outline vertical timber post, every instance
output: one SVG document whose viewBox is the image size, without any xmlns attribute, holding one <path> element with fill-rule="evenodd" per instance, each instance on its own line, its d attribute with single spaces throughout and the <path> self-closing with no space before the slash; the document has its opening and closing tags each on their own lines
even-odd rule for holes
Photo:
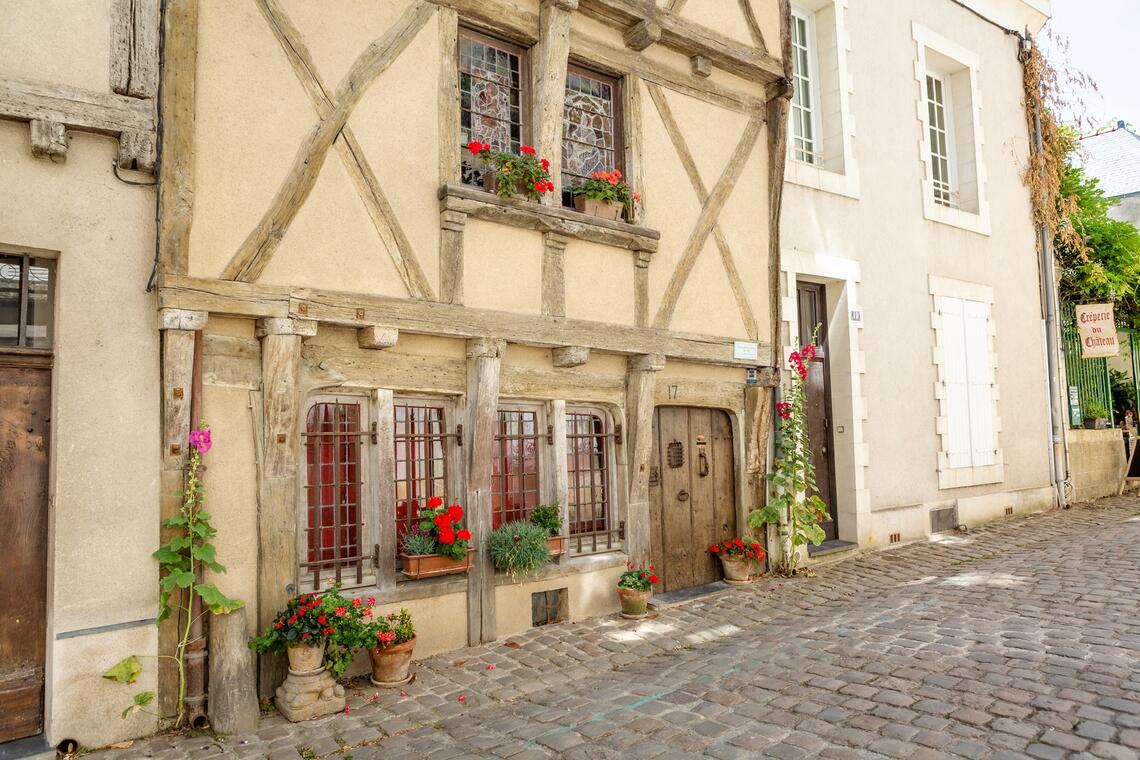
<svg viewBox="0 0 1140 760">
<path fill-rule="evenodd" d="M 467 415 L 464 437 L 467 466 L 467 497 L 466 510 L 468 529 L 473 533 L 474 562 L 468 577 L 468 605 L 467 614 L 468 644 L 473 646 L 494 639 L 496 634 L 494 573 L 488 550 L 492 519 L 491 489 L 493 444 L 497 419 L 501 358 L 505 350 L 505 341 L 481 338 L 468 340 L 466 353 L 467 385 Z"/>
<path fill-rule="evenodd" d="M 298 379 L 302 338 L 316 335 L 316 322 L 286 318 L 265 318 L 257 321 L 257 334 L 261 341 L 263 418 L 263 450 L 258 487 L 258 585 L 257 628 L 262 629 L 270 624 L 276 611 L 282 608 L 295 590 L 297 561 L 296 542 L 298 491 L 298 436 L 299 404 Z M 259 692 L 262 697 L 270 696 L 285 677 L 286 667 L 283 657 L 265 656 L 260 659 Z"/>
<path fill-rule="evenodd" d="M 657 372 L 665 367 L 665 357 L 656 354 L 634 356 L 629 358 L 626 385 L 626 411 L 628 435 L 629 498 L 626 531 L 626 550 L 631 560 L 635 562 L 648 561 L 650 554 L 650 516 L 648 483 L 652 445 L 654 403 Z"/>
<path fill-rule="evenodd" d="M 550 163 L 549 173 L 556 186 L 560 182 L 565 93 L 570 42 L 569 35 L 571 16 L 578 6 L 578 0 L 542 0 L 540 8 L 540 33 L 535 57 L 534 80 L 534 104 L 533 109 L 539 155 L 547 158 Z M 561 205 L 561 192 L 543 195 L 542 202 L 548 205 Z"/>
</svg>

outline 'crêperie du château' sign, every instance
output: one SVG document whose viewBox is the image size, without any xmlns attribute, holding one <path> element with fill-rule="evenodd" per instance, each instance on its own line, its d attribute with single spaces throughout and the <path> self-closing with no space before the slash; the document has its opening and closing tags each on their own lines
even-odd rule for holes
<svg viewBox="0 0 1140 760">
<path fill-rule="evenodd" d="M 1112 302 L 1105 304 L 1081 304 L 1076 306 L 1075 316 L 1080 339 L 1083 358 L 1093 358 L 1119 355 L 1119 346 L 1114 318 Z"/>
</svg>

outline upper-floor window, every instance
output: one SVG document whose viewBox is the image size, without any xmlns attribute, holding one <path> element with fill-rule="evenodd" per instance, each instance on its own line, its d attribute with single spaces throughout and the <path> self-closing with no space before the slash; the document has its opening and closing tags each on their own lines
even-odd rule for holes
<svg viewBox="0 0 1140 760">
<path fill-rule="evenodd" d="M 0 254 L 0 347 L 9 346 L 46 349 L 52 346 L 54 261 L 25 255 L 10 255 Z"/>
<path fill-rule="evenodd" d="M 942 206 L 958 207 L 955 158 L 953 154 L 953 147 L 950 137 L 954 132 L 951 122 L 951 111 L 948 105 L 949 95 L 946 79 L 942 75 L 926 74 L 926 91 L 933 191 L 935 202 Z"/>
<path fill-rule="evenodd" d="M 616 79 L 572 65 L 568 69 L 566 86 L 562 148 L 562 170 L 561 185 L 564 205 L 573 206 L 571 189 L 576 184 L 590 178 L 594 171 L 609 172 L 620 167 L 623 150 L 622 137 L 620 83 Z"/>
<path fill-rule="evenodd" d="M 500 409 L 493 443 L 491 496 L 492 500 L 492 529 L 506 523 L 528 519 L 531 511 L 541 503 L 539 474 L 540 464 L 539 447 L 541 443 L 539 409 L 520 406 Z"/>
<path fill-rule="evenodd" d="M 810 164 L 822 164 L 820 132 L 819 80 L 814 15 L 797 8 L 793 10 L 791 25 L 792 32 L 793 94 L 791 106 L 792 132 L 792 156 L 795 160 Z"/>
<path fill-rule="evenodd" d="M 526 139 L 528 77 L 525 51 L 517 46 L 461 28 L 458 37 L 461 132 L 461 146 L 474 140 L 491 145 L 494 150 L 516 152 Z M 462 181 L 466 184 L 481 184 L 482 173 L 467 151 L 462 150 Z"/>
</svg>

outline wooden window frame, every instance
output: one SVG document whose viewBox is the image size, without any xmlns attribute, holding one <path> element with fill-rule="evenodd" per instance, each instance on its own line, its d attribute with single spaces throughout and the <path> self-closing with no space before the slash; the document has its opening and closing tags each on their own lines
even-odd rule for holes
<svg viewBox="0 0 1140 760">
<path fill-rule="evenodd" d="M 302 409 L 301 422 L 301 464 L 296 545 L 297 555 L 298 589 L 305 591 L 317 591 L 326 587 L 324 575 L 328 571 L 333 579 L 342 581 L 345 588 L 362 588 L 376 585 L 378 580 L 372 552 L 378 537 L 378 509 L 373 483 L 370 474 L 374 452 L 369 446 L 371 438 L 368 432 L 372 415 L 372 403 L 368 394 L 347 392 L 337 394 L 321 393 L 308 396 Z M 360 412 L 358 425 L 359 455 L 357 466 L 359 477 L 357 504 L 359 525 L 357 538 L 359 558 L 359 566 L 356 579 L 342 577 L 353 572 L 351 566 L 316 569 L 316 579 L 319 583 L 314 583 L 314 566 L 320 567 L 321 561 L 309 562 L 308 493 L 310 488 L 307 452 L 308 438 L 313 435 L 307 432 L 309 414 L 316 405 L 329 403 L 360 404 Z"/>
<path fill-rule="evenodd" d="M 454 400 L 448 397 L 440 396 L 401 394 L 393 394 L 392 440 L 388 443 L 393 449 L 393 467 L 397 464 L 396 451 L 398 445 L 395 415 L 395 409 L 402 406 L 435 407 L 442 409 L 443 415 L 443 445 L 444 473 L 443 477 L 445 492 L 444 499 L 446 503 L 464 503 L 462 483 L 462 459 L 457 456 L 463 452 L 458 442 L 460 428 L 457 427 L 458 411 Z M 392 514 L 384 517 L 396 525 L 399 500 L 396 490 L 399 482 L 394 468 L 391 474 Z M 400 550 L 399 532 L 397 529 L 394 549 L 395 557 L 395 568 L 399 569 L 398 557 Z M 401 579 L 402 575 L 397 575 L 397 580 Z"/>
<path fill-rule="evenodd" d="M 806 53 L 808 69 L 806 74 L 793 74 L 793 79 L 804 79 L 810 88 L 806 104 L 796 104 L 793 97 L 789 110 L 790 120 L 789 143 L 791 147 L 791 156 L 793 160 L 813 166 L 824 167 L 825 157 L 820 147 L 823 132 L 821 128 L 822 118 L 820 70 L 818 59 L 818 40 L 815 27 L 815 12 L 807 11 L 797 7 L 792 7 L 793 45 L 793 56 L 796 57 L 797 47 L 795 36 L 796 20 L 803 21 L 804 39 L 802 47 Z M 809 121 L 811 132 L 810 149 L 805 149 L 796 145 L 797 141 L 806 142 L 804 138 L 796 135 L 797 110 Z"/>
<path fill-rule="evenodd" d="M 57 259 L 32 254 L 25 251 L 10 251 L 0 248 L 0 258 L 18 259 L 14 266 L 19 268 L 17 303 L 16 341 L 14 345 L 0 344 L 0 351 L 18 350 L 50 353 L 53 348 L 56 328 L 55 309 L 57 270 Z M 46 345 L 36 346 L 30 345 L 28 330 L 33 325 L 29 322 L 32 294 L 30 270 L 33 266 L 42 267 L 48 270 L 48 303 L 51 308 L 45 326 L 47 334 Z"/>
<path fill-rule="evenodd" d="M 618 550 L 622 547 L 618 517 L 617 497 L 619 493 L 616 463 L 616 438 L 613 417 L 606 409 L 596 406 L 567 404 L 565 409 L 566 421 L 566 456 L 560 466 L 566 468 L 566 522 L 563 531 L 567 537 L 568 549 L 572 555 L 587 555 Z M 571 512 L 570 495 L 575 492 L 575 472 L 568 467 L 572 449 L 571 440 L 575 437 L 570 425 L 570 415 L 588 415 L 599 418 L 603 431 L 586 437 L 599 437 L 604 441 L 603 458 L 604 462 L 606 527 L 604 531 L 597 530 L 575 533 L 570 530 L 574 522 Z"/>
<path fill-rule="evenodd" d="M 491 525 L 499 514 L 501 525 L 510 521 L 506 508 L 495 510 L 494 501 L 497 495 L 502 499 L 509 492 L 497 490 L 497 480 L 507 477 L 503 472 L 496 476 L 493 464 L 505 461 L 502 456 L 501 413 L 506 412 L 516 412 L 531 413 L 535 414 L 535 432 L 533 436 L 536 443 L 534 458 L 535 465 L 534 480 L 535 506 L 545 503 L 546 492 L 543 486 L 543 469 L 551 465 L 547 453 L 542 447 L 548 445 L 549 430 L 546 409 L 542 403 L 532 402 L 513 402 L 504 400 L 499 403 L 496 410 L 496 428 L 491 443 L 493 447 L 492 460 L 491 491 L 492 506 Z M 529 512 L 525 506 L 525 496 L 523 497 L 524 505 L 516 519 L 529 520 Z M 530 492 L 525 488 L 517 493 L 524 494 Z"/>
<path fill-rule="evenodd" d="M 567 65 L 567 79 L 572 73 L 594 79 L 611 87 L 613 108 L 614 139 L 613 150 L 615 160 L 614 167 L 626 175 L 626 144 L 624 109 L 624 79 L 621 75 L 609 74 L 585 64 L 571 62 Z M 562 206 L 573 207 L 573 194 L 563 191 Z M 558 147 L 560 154 L 568 137 L 564 127 Z M 565 85 L 563 91 L 563 126 L 565 123 Z M 562 175 L 566 174 L 566 165 L 562 164 Z M 631 178 L 625 177 L 628 183 Z"/>
<path fill-rule="evenodd" d="M 470 159 L 463 139 L 462 114 L 462 86 L 459 78 L 463 75 L 461 48 L 464 39 L 478 42 L 504 51 L 517 56 L 519 61 L 520 144 L 528 144 L 532 139 L 531 109 L 532 105 L 531 90 L 532 86 L 530 58 L 530 48 L 504 38 L 488 34 L 460 22 L 457 32 L 455 52 L 456 74 L 456 84 L 460 100 L 457 111 L 459 119 L 457 130 L 460 137 L 460 175 L 457 179 L 461 185 L 465 184 L 463 180 L 463 163 Z M 481 187 L 481 184 L 472 184 L 471 187 Z"/>
</svg>

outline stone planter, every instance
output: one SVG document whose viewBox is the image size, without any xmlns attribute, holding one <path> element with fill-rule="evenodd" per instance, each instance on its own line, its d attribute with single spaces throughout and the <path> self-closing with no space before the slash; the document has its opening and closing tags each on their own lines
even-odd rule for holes
<svg viewBox="0 0 1140 760">
<path fill-rule="evenodd" d="M 422 555 L 409 555 L 401 553 L 402 571 L 408 578 L 415 580 L 422 578 L 465 573 L 470 569 L 474 549 L 469 549 L 466 557 L 461 560 L 454 560 L 447 556 L 438 554 Z"/>
<path fill-rule="evenodd" d="M 567 536 L 553 536 L 547 541 L 550 551 L 550 556 L 552 560 L 557 558 L 566 553 L 567 541 Z"/>
<path fill-rule="evenodd" d="M 624 209 L 620 202 L 609 200 L 601 201 L 577 194 L 574 198 L 574 206 L 577 211 L 612 221 L 621 221 Z"/>
<path fill-rule="evenodd" d="M 287 646 L 287 656 L 290 671 L 294 673 L 308 673 L 322 668 L 324 655 L 324 646 L 312 646 L 300 644 L 292 644 Z"/>
<path fill-rule="evenodd" d="M 645 617 L 647 613 L 647 606 L 653 590 L 641 591 L 619 587 L 617 590 L 621 604 L 622 611 L 621 612 L 622 617 L 629 619 L 637 619 Z"/>
<path fill-rule="evenodd" d="M 719 556 L 724 574 L 724 582 L 732 584 L 750 583 L 750 573 L 752 565 L 750 561 L 738 558 L 721 555 Z"/>
<path fill-rule="evenodd" d="M 406 642 L 387 647 L 374 647 L 369 650 L 372 667 L 371 683 L 376 686 L 383 687 L 391 687 L 407 683 L 410 679 L 409 669 L 416 641 L 414 637 Z"/>
</svg>

